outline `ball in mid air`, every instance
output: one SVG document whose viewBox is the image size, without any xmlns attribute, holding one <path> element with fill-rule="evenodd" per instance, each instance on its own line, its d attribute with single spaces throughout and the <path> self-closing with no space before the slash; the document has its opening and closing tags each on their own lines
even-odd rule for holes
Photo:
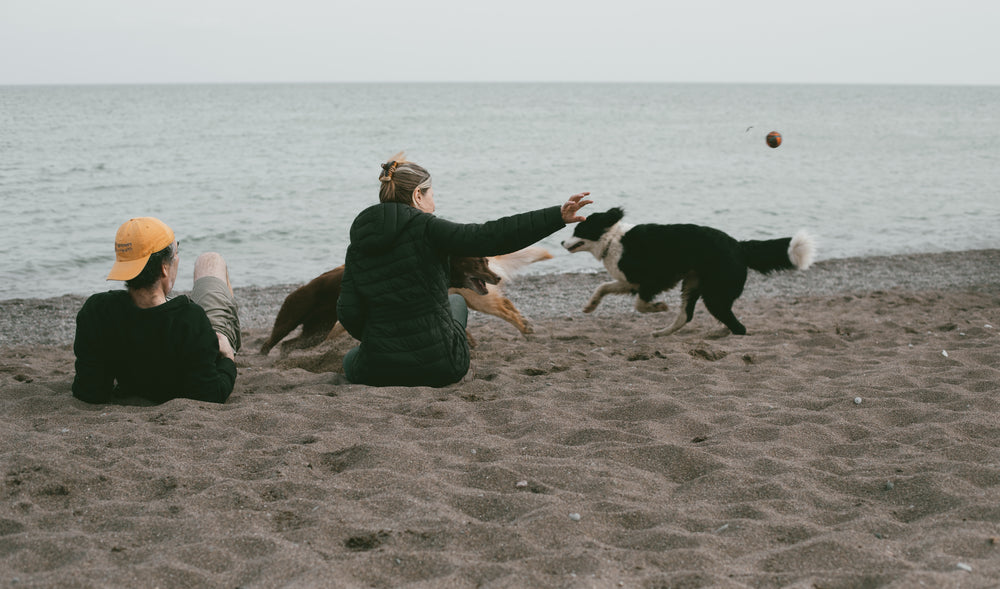
<svg viewBox="0 0 1000 589">
<path fill-rule="evenodd" d="M 772 148 L 776 148 L 780 145 L 782 141 L 782 137 L 780 133 L 776 131 L 771 131 L 766 137 L 766 141 L 768 146 Z"/>
</svg>

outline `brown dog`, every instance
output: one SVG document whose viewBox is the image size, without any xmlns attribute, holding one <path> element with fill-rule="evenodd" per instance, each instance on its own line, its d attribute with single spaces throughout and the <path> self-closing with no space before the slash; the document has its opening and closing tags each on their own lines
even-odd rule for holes
<svg viewBox="0 0 1000 589">
<path fill-rule="evenodd" d="M 465 288 L 456 288 L 453 281 L 450 292 L 460 294 L 465 300 L 470 309 L 500 317 L 513 325 L 523 334 L 530 334 L 534 332 L 529 324 L 510 300 L 503 295 L 497 282 L 487 284 L 487 293 L 481 293 Z M 552 258 L 551 254 L 543 248 L 537 247 L 530 247 L 508 254 L 487 258 L 490 267 L 505 280 L 509 281 L 512 274 L 521 267 L 536 262 Z"/>
<path fill-rule="evenodd" d="M 337 322 L 337 303 L 345 266 L 341 265 L 326 272 L 287 295 L 277 315 L 270 336 L 260 349 L 261 354 L 267 355 L 274 346 L 298 326 L 302 325 L 302 331 L 299 337 L 289 341 L 284 345 L 293 349 L 313 346 L 322 341 Z"/>
<path fill-rule="evenodd" d="M 282 349 L 292 349 L 312 347 L 324 340 L 339 335 L 344 329 L 337 321 L 337 299 L 340 295 L 340 284 L 344 277 L 344 266 L 341 265 L 316 277 L 287 296 L 282 304 L 268 338 L 260 349 L 261 354 L 268 354 L 274 346 L 297 327 L 302 325 L 302 333 L 296 338 L 283 343 Z M 523 333 L 530 333 L 530 329 L 521 314 L 511 302 L 501 294 L 497 287 L 503 277 L 492 270 L 487 258 L 466 258 L 452 257 L 451 261 L 450 290 L 461 294 L 470 308 L 502 317 L 516 326 Z M 516 267 L 519 259 L 516 254 L 511 266 Z M 536 259 L 547 259 L 534 254 Z M 548 252 L 543 251 L 545 256 L 551 257 Z"/>
<path fill-rule="evenodd" d="M 261 348 L 260 353 L 266 355 L 279 342 L 301 324 L 302 330 L 300 336 L 283 344 L 282 349 L 294 349 L 311 347 L 344 332 L 343 327 L 337 322 L 337 303 L 345 266 L 341 266 L 326 272 L 289 294 L 280 308 L 270 335 Z M 512 302 L 501 294 L 498 284 L 510 273 L 525 265 L 553 257 L 545 249 L 530 247 L 514 253 L 490 258 L 451 258 L 450 292 L 461 294 L 471 309 L 501 317 L 512 324 L 525 334 L 532 333 L 531 328 Z"/>
<path fill-rule="evenodd" d="M 461 290 L 467 290 L 475 295 L 486 296 L 490 285 L 498 285 L 502 278 L 489 267 L 487 257 L 454 257 L 449 260 L 450 264 L 450 274 L 449 281 L 450 291 Z"/>
</svg>

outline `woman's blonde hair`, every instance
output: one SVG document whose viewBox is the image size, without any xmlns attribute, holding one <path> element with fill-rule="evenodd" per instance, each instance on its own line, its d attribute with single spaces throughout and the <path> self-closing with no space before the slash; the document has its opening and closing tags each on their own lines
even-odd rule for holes
<svg viewBox="0 0 1000 589">
<path fill-rule="evenodd" d="M 381 166 L 379 198 L 381 202 L 396 202 L 413 206 L 413 197 L 416 190 L 423 192 L 431 186 L 431 178 L 429 172 L 421 166 L 406 160 L 404 152 L 399 152 Z"/>
</svg>

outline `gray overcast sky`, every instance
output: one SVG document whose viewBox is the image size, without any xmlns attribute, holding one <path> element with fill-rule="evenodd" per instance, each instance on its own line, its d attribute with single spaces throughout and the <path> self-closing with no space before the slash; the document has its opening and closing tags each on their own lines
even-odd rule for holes
<svg viewBox="0 0 1000 589">
<path fill-rule="evenodd" d="M 824 0 L 575 0 L 280 0 L 175 0 L 167 3 L 138 0 L 0 0 L 0 84 L 407 81 L 622 81 L 790 83 L 1000 84 L 1000 0 Z"/>
</svg>

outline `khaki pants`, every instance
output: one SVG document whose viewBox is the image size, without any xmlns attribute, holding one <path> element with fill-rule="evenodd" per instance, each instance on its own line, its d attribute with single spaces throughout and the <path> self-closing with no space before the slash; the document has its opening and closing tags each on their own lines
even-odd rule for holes
<svg viewBox="0 0 1000 589">
<path fill-rule="evenodd" d="M 214 330 L 226 336 L 234 351 L 239 351 L 241 344 L 241 334 L 237 303 L 225 281 L 213 276 L 203 276 L 194 282 L 191 296 L 191 300 L 203 308 Z"/>
</svg>

